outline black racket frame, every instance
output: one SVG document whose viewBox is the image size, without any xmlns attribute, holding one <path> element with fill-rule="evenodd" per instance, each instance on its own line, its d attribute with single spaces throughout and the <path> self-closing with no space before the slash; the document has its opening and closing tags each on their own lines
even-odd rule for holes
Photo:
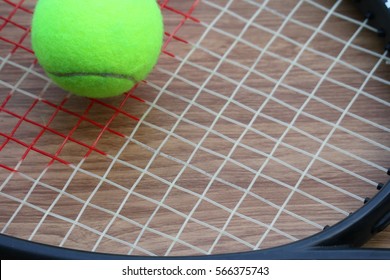
<svg viewBox="0 0 390 280">
<path fill-rule="evenodd" d="M 390 259 L 390 249 L 356 248 L 361 246 L 369 240 L 376 234 L 384 230 L 390 223 L 390 181 L 385 184 L 378 184 L 378 193 L 371 199 L 367 198 L 364 205 L 359 209 L 340 222 L 330 227 L 325 227 L 323 231 L 312 236 L 289 244 L 269 249 L 227 254 L 199 256 L 179 257 L 160 257 L 132 256 L 108 254 L 88 252 L 56 247 L 37 243 L 16 238 L 4 235 L 0 235 L 0 255 L 1 259 L 75 259 L 98 260 L 118 260 L 122 259 L 131 260 L 182 259 L 190 259 L 194 260 L 199 259 L 258 259 L 264 260 L 305 259 Z"/>
<path fill-rule="evenodd" d="M 228 254 L 184 257 L 156 257 L 119 255 L 88 252 L 63 248 L 46 245 L 0 234 L 0 259 L 81 259 L 94 260 L 109 259 L 116 260 L 123 259 L 127 260 L 174 259 L 257 259 L 270 260 L 275 259 L 279 260 L 284 259 L 390 259 L 390 249 L 381 249 L 359 248 L 376 234 L 385 229 L 390 223 L 390 181 L 385 184 L 378 184 L 378 193 L 371 199 L 366 199 L 364 206 L 340 222 L 330 227 L 325 227 L 323 231 L 310 237 L 285 245 L 269 249 Z M 369 24 L 377 28 L 379 35 L 385 37 L 386 43 L 384 47 L 390 51 L 390 0 L 353 0 L 368 20 Z M 390 171 L 386 172 L 390 175 Z"/>
</svg>

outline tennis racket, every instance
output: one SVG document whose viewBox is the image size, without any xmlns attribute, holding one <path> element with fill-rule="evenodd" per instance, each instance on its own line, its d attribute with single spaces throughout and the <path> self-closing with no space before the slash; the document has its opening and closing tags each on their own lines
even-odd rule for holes
<svg viewBox="0 0 390 280">
<path fill-rule="evenodd" d="M 158 65 L 148 78 L 120 97 L 100 100 L 81 98 L 63 91 L 50 81 L 37 63 L 30 45 L 30 24 L 36 0 L 2 0 L 0 6 L 0 247 L 2 258 L 117 259 L 166 258 L 271 259 L 390 259 L 390 231 L 385 229 L 390 222 L 390 185 L 388 181 L 390 162 L 390 60 L 388 55 L 390 27 L 390 1 L 254 0 L 200 1 L 159 0 L 165 22 L 165 41 Z"/>
</svg>

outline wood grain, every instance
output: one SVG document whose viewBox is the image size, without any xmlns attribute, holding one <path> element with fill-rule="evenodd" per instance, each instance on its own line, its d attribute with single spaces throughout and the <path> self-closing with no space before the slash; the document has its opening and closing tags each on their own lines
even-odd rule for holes
<svg viewBox="0 0 390 280">
<path fill-rule="evenodd" d="M 389 148 L 389 136 L 377 126 L 390 128 L 390 109 L 374 98 L 390 102 L 388 94 L 389 66 L 383 62 L 365 86 L 345 117 L 337 108 L 346 108 L 379 58 L 350 46 L 341 56 L 343 63 L 337 63 L 327 72 L 336 58 L 343 50 L 343 44 L 333 38 L 348 40 L 360 26 L 337 16 L 332 16 L 314 37 L 315 31 L 335 1 L 313 1 L 326 10 L 305 1 L 288 22 L 284 23 L 299 1 L 270 1 L 263 10 L 260 1 L 233 1 L 228 12 L 222 12 L 228 1 L 202 1 L 195 7 L 196 1 L 163 0 L 166 32 L 164 49 L 157 67 L 149 77 L 130 93 L 117 98 L 98 100 L 91 100 L 67 94 L 49 81 L 31 53 L 29 26 L 35 1 L 19 1 L 23 9 L 4 1 L 0 2 L 0 138 L 0 213 L 0 227 L 5 234 L 64 247 L 115 253 L 170 255 L 218 253 L 273 247 L 320 232 L 322 226 L 333 224 L 361 206 L 363 202 L 348 193 L 363 199 L 376 193 L 375 186 L 368 182 L 383 182 L 387 180 L 385 172 L 356 159 L 362 158 L 384 168 L 389 167 L 389 151 L 363 140 L 367 138 Z M 365 29 L 353 43 L 382 55 L 382 41 Z M 390 228 L 368 242 L 367 247 L 390 248 Z M 362 18 L 349 1 L 344 1 L 335 11 L 357 20 Z M 320 144 L 331 132 L 341 118 L 341 122 L 323 149 Z M 343 166 L 354 174 L 347 173 L 334 166 Z M 305 43 L 310 50 L 300 53 Z M 260 10 L 250 26 L 246 24 Z M 342 193 L 328 186 L 341 187 Z M 293 60 L 296 65 L 286 72 Z M 258 63 L 253 64 L 265 49 Z"/>
</svg>

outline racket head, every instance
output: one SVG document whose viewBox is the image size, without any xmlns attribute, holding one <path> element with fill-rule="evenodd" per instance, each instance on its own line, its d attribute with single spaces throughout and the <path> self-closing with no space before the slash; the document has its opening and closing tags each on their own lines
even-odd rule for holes
<svg viewBox="0 0 390 280">
<path fill-rule="evenodd" d="M 176 257 L 180 259 L 194 260 L 199 259 L 215 259 L 222 260 L 243 259 L 247 260 L 254 259 L 280 260 L 285 259 L 382 259 L 389 259 L 389 249 L 353 249 L 353 247 L 358 247 L 364 244 L 376 234 L 384 230 L 390 223 L 390 180 L 386 185 L 380 184 L 378 187 L 379 193 L 371 199 L 367 199 L 365 206 L 352 214 L 344 220 L 329 228 L 325 228 L 323 232 L 296 242 L 286 245 L 269 249 L 228 254 L 221 254 L 206 256 L 198 256 Z M 130 256 L 110 254 L 96 253 L 60 248 L 27 241 L 8 236 L 0 235 L 0 257 L 8 259 L 87 259 L 92 260 L 125 259 L 139 260 L 176 259 L 174 257 L 166 258 L 138 256 Z"/>
<path fill-rule="evenodd" d="M 168 29 L 162 58 L 156 72 L 144 83 L 121 99 L 83 101 L 57 89 L 45 79 L 38 66 L 31 66 L 32 53 L 28 60 L 16 53 L 31 50 L 20 43 L 7 44 L 7 53 L 1 56 L 4 74 L 16 64 L 7 61 L 18 62 L 18 73 L 35 73 L 26 80 L 37 78 L 42 82 L 27 90 L 16 81 L 3 81 L 7 93 L 2 101 L 2 118 L 15 125 L 4 132 L 2 149 L 10 161 L 2 164 L 4 182 L 8 180 L 3 198 L 14 210 L 26 197 L 27 208 L 14 217 L 28 217 L 38 204 L 38 220 L 19 237 L 44 242 L 48 233 L 39 234 L 41 219 L 46 230 L 53 228 L 52 221 L 71 225 L 70 241 L 52 240 L 60 246 L 77 247 L 79 236 L 92 235 L 86 250 L 94 249 L 101 235 L 106 242 L 96 250 L 109 250 L 113 242 L 120 251 L 124 240 L 110 236 L 110 232 L 134 231 L 137 246 L 124 242 L 127 249 L 135 254 L 164 254 L 179 235 L 178 253 L 207 254 L 217 239 L 227 239 L 211 252 L 219 254 L 233 245 L 239 250 L 271 247 L 300 239 L 319 231 L 327 224 L 332 224 L 360 207 L 365 197 L 375 195 L 375 183 L 385 179 L 386 158 L 382 155 L 378 161 L 371 158 L 345 177 L 336 201 L 343 200 L 345 193 L 358 194 L 341 213 L 320 203 L 304 213 L 295 213 L 306 202 L 318 201 L 324 174 L 345 173 L 338 168 L 340 162 L 361 157 L 361 143 L 348 143 L 351 139 L 361 141 L 362 137 L 342 139 L 350 134 L 340 131 L 332 145 L 341 141 L 344 152 L 329 154 L 316 163 L 316 172 L 296 191 L 293 181 L 298 181 L 319 143 L 320 135 L 330 132 L 318 128 L 333 122 L 334 109 L 341 106 L 337 99 L 328 99 L 326 92 L 335 95 L 348 92 L 351 96 L 360 90 L 351 79 L 363 80 L 358 74 L 339 81 L 333 77 L 323 83 L 321 99 L 314 98 L 314 103 L 325 99 L 328 112 L 322 111 L 318 117 L 315 106 L 302 115 L 302 120 L 288 136 L 282 146 L 271 157 L 272 148 L 316 85 L 320 79 L 313 70 L 325 73 L 331 56 L 335 60 L 336 53 L 328 52 L 313 42 L 316 52 L 308 56 L 309 68 L 304 61 L 290 71 L 294 73 L 277 91 L 278 98 L 270 94 L 280 78 L 321 21 L 317 22 L 310 29 L 301 19 L 301 13 L 315 9 L 323 16 L 333 8 L 310 1 L 300 5 L 293 20 L 289 20 L 281 34 L 277 32 L 297 2 L 284 7 L 277 2 L 266 4 L 244 1 L 230 6 L 226 14 L 221 13 L 223 5 L 218 3 L 193 1 L 183 4 L 177 1 L 160 3 L 166 15 Z M 383 108 L 389 102 L 380 92 L 388 83 L 388 71 L 382 62 L 376 71 L 371 85 L 366 85 L 348 124 L 342 128 L 350 129 L 364 120 L 386 127 L 386 121 L 379 122 L 363 109 L 367 104 Z M 239 159 L 226 157 L 260 105 L 267 103 L 254 129 L 250 129 L 237 149 L 242 153 Z M 255 47 L 253 31 L 279 42 L 271 45 L 261 61 L 267 63 L 255 71 L 251 68 L 262 48 L 266 48 L 268 40 Z M 248 221 L 249 213 L 278 212 L 290 192 L 301 198 L 287 203 L 290 208 L 281 211 L 281 218 L 252 216 Z M 361 42 L 357 40 L 345 55 L 334 75 L 339 74 L 347 64 L 355 71 L 354 52 Z M 105 224 L 119 215 L 120 219 L 102 235 L 96 234 L 96 213 L 100 213 Z M 85 202 L 97 211 L 93 216 L 89 206 L 84 209 L 82 215 L 70 218 L 63 212 L 59 221 L 57 209 L 76 208 L 82 209 Z M 260 23 L 249 24 L 247 37 L 234 43 L 257 8 L 262 11 Z M 372 56 L 371 68 L 380 59 L 385 61 L 382 43 L 374 52 L 367 52 L 363 45 L 363 54 Z M 287 220 L 285 227 L 298 227 L 287 236 L 273 230 L 284 226 L 278 224 L 267 227 L 274 220 Z M 134 209 L 153 213 L 159 204 L 164 205 L 150 221 L 135 214 Z M 165 249 L 142 250 L 153 237 L 157 244 L 163 238 Z M 127 193 L 133 199 L 126 213 L 116 212 Z M 11 222 L 4 232 L 17 236 L 23 224 Z M 331 24 L 323 29 L 332 41 L 340 43 L 339 34 L 333 34 Z M 106 172 L 121 148 L 126 148 L 113 167 L 118 175 Z M 325 53 L 326 67 L 312 63 L 319 53 Z M 259 233 L 270 233 L 267 245 L 258 246 Z M 275 189 L 264 190 L 260 185 L 249 186 L 260 178 Z M 353 16 L 344 24 L 354 31 L 360 26 Z M 314 223 L 306 223 L 313 218 L 309 211 L 327 213 Z M 32 12 L 22 6 L 7 4 L 10 11 Z M 198 223 L 211 212 L 215 217 L 209 221 L 212 227 Z M 291 31 L 298 27 L 305 32 L 290 41 Z M 252 231 L 251 237 L 238 232 L 243 223 Z M 258 179 L 259 162 L 268 160 L 268 164 Z M 186 237 L 177 234 L 189 215 L 189 227 L 183 229 Z M 343 12 L 344 3 L 332 16 L 335 21 L 344 19 L 337 12 Z M 369 191 L 362 191 L 361 177 L 371 186 Z M 245 72 L 256 75 L 241 85 Z M 176 202 L 163 200 L 165 193 L 170 198 L 180 195 Z M 201 13 L 211 9 L 213 16 L 201 18 Z M 202 139 L 217 118 L 209 138 Z M 304 126 L 305 120 L 314 116 L 313 125 Z M 24 194 L 29 189 L 34 196 L 19 197 L 17 193 Z M 241 8 L 245 3 L 253 8 L 251 13 Z M 326 182 L 325 187 L 337 186 L 334 180 Z M 238 214 L 227 219 L 238 204 Z M 161 145 L 173 129 L 173 138 Z M 237 106 L 246 108 L 241 115 L 235 110 Z M 161 226 L 156 235 L 153 221 Z M 212 235 L 204 239 L 196 237 L 204 233 Z M 248 59 L 242 58 L 242 52 L 251 53 Z M 185 26 L 194 33 L 186 37 Z M 28 28 L 23 28 L 23 38 L 28 36 Z M 382 137 L 379 144 L 386 147 L 386 139 Z M 59 181 L 46 183 L 47 176 Z M 274 170 L 287 175 L 283 180 Z M 327 164 L 335 156 L 339 162 Z M 255 150 L 255 154 L 247 157 L 246 152 Z M 242 206 L 238 203 L 241 198 L 248 204 Z M 4 225 L 13 218 L 10 212 Z M 371 138 L 370 133 L 356 136 Z M 258 82 L 266 92 L 258 91 Z M 195 149 L 200 151 L 188 160 Z M 217 39 L 207 40 L 211 33 Z M 228 49 L 237 43 L 242 47 Z M 309 82 L 300 88 L 301 80 Z M 221 193 L 232 194 L 221 199 Z M 161 219 L 174 222 L 161 224 Z M 218 114 L 226 103 L 226 108 L 222 114 Z M 349 38 L 340 38 L 344 45 Z M 372 32 L 367 25 L 361 29 Z M 371 76 L 367 69 L 363 77 Z M 41 191 L 48 201 L 42 201 Z M 194 237 L 198 243 L 191 247 Z M 233 20 L 228 29 L 225 23 Z M 267 26 L 273 19 L 275 26 Z M 237 96 L 231 97 L 238 87 Z M 244 198 L 246 191 L 252 195 Z M 367 90 L 374 89 L 374 96 Z M 377 98 L 385 101 L 377 104 Z M 123 145 L 131 138 L 131 144 Z"/>
</svg>

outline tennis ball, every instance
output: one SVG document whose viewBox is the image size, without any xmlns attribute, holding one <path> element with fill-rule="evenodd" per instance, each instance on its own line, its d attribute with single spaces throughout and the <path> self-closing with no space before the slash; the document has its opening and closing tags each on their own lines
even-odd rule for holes
<svg viewBox="0 0 390 280">
<path fill-rule="evenodd" d="M 35 9 L 32 22 L 32 46 L 38 61 L 50 78 L 57 84 L 64 89 L 78 95 L 94 98 L 101 98 L 119 95 L 129 90 L 138 82 L 146 77 L 156 64 L 160 54 L 163 38 L 163 22 L 161 12 L 156 0 L 39 0 Z"/>
</svg>

